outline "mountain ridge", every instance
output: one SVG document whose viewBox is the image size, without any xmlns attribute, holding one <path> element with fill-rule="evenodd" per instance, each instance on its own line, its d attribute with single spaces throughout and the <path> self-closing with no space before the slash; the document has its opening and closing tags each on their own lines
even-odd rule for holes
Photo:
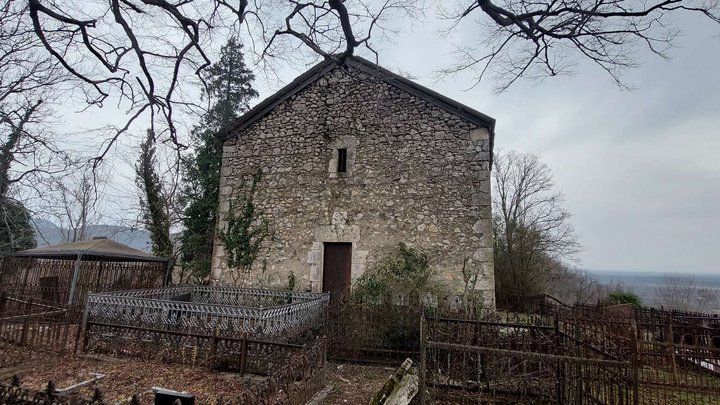
<svg viewBox="0 0 720 405">
<path fill-rule="evenodd" d="M 91 239 L 97 237 L 105 237 L 128 246 L 145 252 L 150 253 L 152 246 L 150 235 L 146 230 L 127 226 L 99 224 L 97 225 L 90 225 L 86 227 L 87 239 Z M 37 247 L 56 245 L 69 242 L 65 235 L 69 234 L 69 230 L 63 228 L 48 220 L 42 219 L 31 220 Z"/>
</svg>

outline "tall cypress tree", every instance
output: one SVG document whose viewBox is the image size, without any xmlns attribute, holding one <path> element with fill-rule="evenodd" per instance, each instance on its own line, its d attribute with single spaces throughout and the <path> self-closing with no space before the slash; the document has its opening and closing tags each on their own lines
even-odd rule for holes
<svg viewBox="0 0 720 405">
<path fill-rule="evenodd" d="M 207 86 L 203 94 L 211 100 L 211 107 L 202 119 L 201 124 L 193 128 L 191 135 L 196 148 L 194 153 L 184 163 L 184 177 L 185 185 L 182 191 L 182 202 L 184 206 L 183 230 L 180 249 L 184 271 L 190 271 L 199 280 L 206 282 L 210 272 L 214 232 L 217 219 L 220 171 L 223 143 L 229 124 L 249 109 L 249 101 L 259 94 L 251 87 L 254 76 L 246 66 L 243 59 L 242 44 L 235 38 L 230 38 L 226 44 L 221 48 L 220 59 L 208 69 Z"/>
<path fill-rule="evenodd" d="M 140 200 L 143 215 L 142 219 L 146 228 L 150 233 L 152 244 L 152 253 L 161 257 L 173 257 L 174 250 L 170 232 L 170 224 L 169 204 L 162 192 L 161 180 L 156 168 L 155 145 L 155 137 L 153 131 L 148 129 L 146 139 L 141 145 L 141 152 L 135 168 L 136 172 L 136 182 L 142 193 Z"/>
</svg>

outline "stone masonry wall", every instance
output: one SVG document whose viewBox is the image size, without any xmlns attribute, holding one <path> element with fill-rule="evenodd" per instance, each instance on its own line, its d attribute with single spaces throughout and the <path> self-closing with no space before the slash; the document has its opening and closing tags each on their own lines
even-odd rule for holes
<svg viewBox="0 0 720 405">
<path fill-rule="evenodd" d="M 264 172 L 254 201 L 271 223 L 273 238 L 266 243 L 250 275 L 226 267 L 223 248 L 216 236 L 212 277 L 216 282 L 260 286 L 285 287 L 291 271 L 296 276 L 300 288 L 322 291 L 323 242 L 352 242 L 352 279 L 356 280 L 383 254 L 383 250 L 401 241 L 428 251 L 439 282 L 450 284 L 461 291 L 465 285 L 463 273 L 480 275 L 472 287 L 481 292 L 487 305 L 494 305 L 494 291 L 489 159 L 490 153 L 489 130 L 478 128 L 458 117 L 386 83 L 375 76 L 347 68 L 336 68 L 281 104 L 265 117 L 225 143 L 221 179 L 219 227 L 224 227 L 230 196 L 239 192 L 259 166 Z M 348 148 L 348 173 L 335 173 L 338 148 Z"/>
</svg>

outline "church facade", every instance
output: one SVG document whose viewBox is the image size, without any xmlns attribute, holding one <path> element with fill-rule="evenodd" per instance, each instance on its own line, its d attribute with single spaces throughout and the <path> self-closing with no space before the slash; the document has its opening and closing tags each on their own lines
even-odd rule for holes
<svg viewBox="0 0 720 405">
<path fill-rule="evenodd" d="M 218 231 L 225 229 L 233 198 L 245 189 L 252 176 L 262 170 L 253 201 L 269 225 L 271 236 L 264 241 L 251 270 L 240 274 L 227 265 L 225 249 L 216 231 L 211 278 L 215 283 L 285 288 L 291 273 L 299 288 L 340 296 L 380 258 L 387 249 L 402 242 L 427 252 L 437 281 L 461 290 L 469 288 L 478 293 L 487 305 L 494 306 L 493 251 L 490 178 L 495 120 L 363 59 L 352 56 L 341 65 L 329 60 L 319 64 L 237 120 L 224 143 L 221 175 Z"/>
</svg>

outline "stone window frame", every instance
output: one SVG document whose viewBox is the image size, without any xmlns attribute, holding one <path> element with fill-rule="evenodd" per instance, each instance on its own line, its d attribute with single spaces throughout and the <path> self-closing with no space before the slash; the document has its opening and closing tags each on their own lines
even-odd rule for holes
<svg viewBox="0 0 720 405">
<path fill-rule="evenodd" d="M 359 143 L 356 137 L 352 136 L 342 136 L 329 143 L 328 146 L 330 153 L 328 168 L 329 178 L 342 178 L 351 176 L 355 167 L 356 155 L 357 147 Z M 339 149 L 346 149 L 346 172 L 338 172 Z"/>
</svg>

